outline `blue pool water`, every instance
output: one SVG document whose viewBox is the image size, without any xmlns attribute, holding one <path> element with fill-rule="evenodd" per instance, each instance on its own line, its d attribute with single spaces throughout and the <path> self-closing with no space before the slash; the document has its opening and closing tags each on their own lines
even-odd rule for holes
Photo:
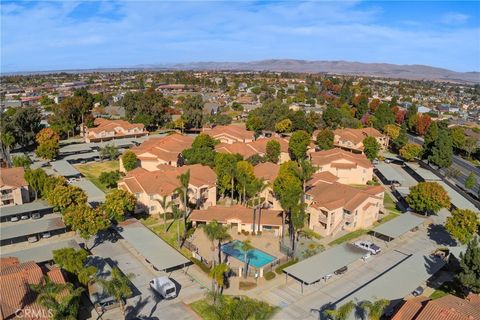
<svg viewBox="0 0 480 320">
<path fill-rule="evenodd" d="M 260 250 L 254 248 L 254 249 L 247 251 L 247 260 L 249 265 L 253 266 L 257 268 L 261 267 L 277 259 L 275 257 L 270 255 Z M 235 240 L 222 245 L 222 252 L 239 260 L 245 263 L 245 251 L 241 250 L 241 246 L 242 242 L 238 240 Z"/>
</svg>

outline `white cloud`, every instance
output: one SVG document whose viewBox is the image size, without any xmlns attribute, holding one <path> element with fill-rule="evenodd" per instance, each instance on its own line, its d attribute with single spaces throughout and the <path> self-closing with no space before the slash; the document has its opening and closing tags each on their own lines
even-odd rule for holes
<svg viewBox="0 0 480 320">
<path fill-rule="evenodd" d="M 442 23 L 452 25 L 457 25 L 466 23 L 469 19 L 470 17 L 467 15 L 461 13 L 457 13 L 451 12 L 444 15 L 443 16 L 441 20 Z"/>
</svg>

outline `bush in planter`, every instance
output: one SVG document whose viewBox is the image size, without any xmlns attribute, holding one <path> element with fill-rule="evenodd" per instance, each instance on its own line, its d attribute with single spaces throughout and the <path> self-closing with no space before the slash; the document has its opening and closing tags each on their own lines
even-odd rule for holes
<svg viewBox="0 0 480 320">
<path fill-rule="evenodd" d="M 271 271 L 270 271 L 268 272 L 264 275 L 264 276 L 266 280 L 271 280 L 275 278 L 276 276 L 275 272 Z"/>
</svg>

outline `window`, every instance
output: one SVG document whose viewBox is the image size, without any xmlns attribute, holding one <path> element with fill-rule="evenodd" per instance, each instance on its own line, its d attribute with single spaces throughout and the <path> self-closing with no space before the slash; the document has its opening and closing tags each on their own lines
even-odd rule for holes
<svg viewBox="0 0 480 320">
<path fill-rule="evenodd" d="M 141 194 L 139 193 L 135 193 L 135 197 L 138 199 L 139 199 Z"/>
<path fill-rule="evenodd" d="M 156 197 L 152 194 L 150 195 L 149 196 L 150 200 L 154 200 L 155 198 Z"/>
<path fill-rule="evenodd" d="M 150 206 L 150 211 L 155 211 L 156 210 L 156 206 Z"/>
</svg>

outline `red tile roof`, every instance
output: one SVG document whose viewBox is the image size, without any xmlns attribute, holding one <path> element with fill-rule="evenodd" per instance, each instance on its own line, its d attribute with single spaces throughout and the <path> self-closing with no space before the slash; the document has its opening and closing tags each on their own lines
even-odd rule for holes
<svg viewBox="0 0 480 320">
<path fill-rule="evenodd" d="M 261 163 L 255 166 L 254 169 L 254 173 L 257 178 L 262 178 L 266 181 L 271 183 L 275 182 L 274 181 L 277 177 L 280 169 L 280 165 L 269 162 L 264 162 L 266 163 Z"/>
<path fill-rule="evenodd" d="M 156 138 L 151 138 L 147 140 L 139 146 L 129 149 L 132 151 L 141 159 L 145 157 L 152 160 L 157 158 L 166 161 L 177 161 L 179 156 L 185 149 L 190 148 L 193 142 L 194 138 L 190 136 L 187 136 L 175 133 L 164 137 Z"/>
<path fill-rule="evenodd" d="M 342 140 L 350 141 L 354 143 L 355 144 L 362 143 L 365 138 L 370 136 L 377 137 L 381 137 L 382 135 L 379 131 L 374 128 L 364 128 L 356 129 L 350 128 L 347 128 L 343 129 L 338 129 L 334 130 L 334 135 L 339 137 Z"/>
<path fill-rule="evenodd" d="M 217 126 L 211 129 L 207 128 L 203 128 L 203 133 L 207 134 L 214 138 L 218 138 L 224 135 L 235 139 L 239 141 L 250 140 L 254 140 L 254 132 L 246 130 L 247 129 L 243 127 L 238 125 L 229 125 L 225 126 Z"/>
<path fill-rule="evenodd" d="M 238 205 L 230 207 L 216 206 L 212 206 L 205 210 L 193 210 L 189 218 L 191 221 L 204 222 L 209 222 L 215 220 L 221 223 L 227 223 L 227 221 L 238 220 L 242 223 L 250 224 L 253 223 L 253 209 Z M 261 214 L 261 224 L 263 225 L 282 226 L 282 216 L 281 211 L 262 209 Z M 258 222 L 258 214 L 256 218 Z"/>
<path fill-rule="evenodd" d="M 372 164 L 364 154 L 357 154 L 350 152 L 344 150 L 339 148 L 335 148 L 333 149 L 320 151 L 311 153 L 310 155 L 313 165 L 320 166 L 329 164 L 334 167 L 341 168 L 353 168 L 358 166 L 364 168 L 372 168 Z M 347 166 L 345 161 L 349 162 Z"/>
<path fill-rule="evenodd" d="M 1 168 L 0 171 L 0 187 L 6 187 L 18 188 L 24 186 L 28 186 L 27 182 L 24 178 L 25 171 L 23 167 L 16 167 L 12 168 Z"/>
</svg>

